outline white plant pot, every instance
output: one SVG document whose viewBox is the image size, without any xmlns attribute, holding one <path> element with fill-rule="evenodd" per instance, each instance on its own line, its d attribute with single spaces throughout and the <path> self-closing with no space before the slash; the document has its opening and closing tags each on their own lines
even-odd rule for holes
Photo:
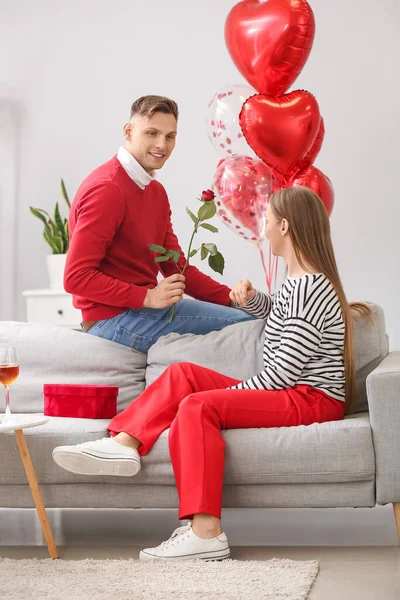
<svg viewBox="0 0 400 600">
<path fill-rule="evenodd" d="M 47 266 L 49 281 L 49 288 L 57 290 L 64 290 L 63 280 L 66 258 L 67 254 L 52 254 L 47 256 Z"/>
</svg>

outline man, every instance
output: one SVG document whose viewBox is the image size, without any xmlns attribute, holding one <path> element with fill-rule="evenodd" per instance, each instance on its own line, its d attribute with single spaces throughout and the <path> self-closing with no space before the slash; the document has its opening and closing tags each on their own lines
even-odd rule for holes
<svg viewBox="0 0 400 600">
<path fill-rule="evenodd" d="M 82 311 L 82 328 L 90 334 L 114 341 L 144 352 L 161 336 L 172 332 L 202 334 L 253 318 L 243 312 L 230 307 L 229 288 L 216 282 L 189 264 L 183 277 L 172 262 L 154 263 L 155 254 L 149 250 L 148 245 L 154 243 L 182 253 L 178 264 L 182 270 L 185 258 L 172 228 L 170 207 L 167 195 L 162 185 L 153 178 L 154 172 L 163 166 L 175 147 L 177 132 L 178 108 L 174 101 L 161 96 L 144 96 L 135 101 L 131 108 L 131 119 L 123 128 L 126 143 L 112 159 L 98 168 L 86 178 L 79 188 L 71 208 L 69 221 L 70 241 L 64 278 L 65 290 L 73 295 L 73 305 Z M 177 305 L 174 319 L 168 323 L 173 303 Z M 198 301 L 182 299 L 184 292 Z M 159 268 L 165 277 L 157 283 Z"/>
</svg>

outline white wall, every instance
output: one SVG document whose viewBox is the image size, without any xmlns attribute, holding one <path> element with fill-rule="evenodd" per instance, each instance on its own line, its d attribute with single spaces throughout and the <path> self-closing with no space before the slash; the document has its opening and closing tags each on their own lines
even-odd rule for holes
<svg viewBox="0 0 400 600">
<path fill-rule="evenodd" d="M 51 210 L 59 195 L 59 178 L 63 176 L 71 196 L 89 171 L 112 156 L 123 140 L 120 129 L 127 118 L 131 102 L 142 93 L 168 94 L 179 102 L 181 111 L 179 139 L 176 151 L 158 178 L 167 186 L 174 214 L 174 226 L 185 249 L 191 225 L 183 207 L 196 204 L 196 195 L 210 184 L 218 159 L 205 134 L 204 121 L 209 98 L 224 85 L 243 81 L 230 59 L 224 43 L 224 21 L 235 0 L 203 0 L 194 4 L 183 0 L 162 1 L 48 0 L 0 0 L 0 255 L 1 302 L 0 319 L 25 318 L 22 290 L 47 286 L 45 259 L 47 247 L 42 239 L 41 225 L 28 211 L 29 204 Z M 317 23 L 317 34 L 311 57 L 294 87 L 312 91 L 318 100 L 326 125 L 325 145 L 316 163 L 334 182 L 337 202 L 332 217 L 333 236 L 342 277 L 349 300 L 372 299 L 385 308 L 392 348 L 400 347 L 400 321 L 396 315 L 400 288 L 397 265 L 399 253 L 398 221 L 400 214 L 397 195 L 399 121 L 397 108 L 399 91 L 398 66 L 400 43 L 396 30 L 400 9 L 397 0 L 337 0 L 330 2 L 311 0 Z M 232 285 L 238 277 L 248 276 L 259 288 L 265 284 L 256 248 L 222 227 L 216 240 L 226 258 L 225 282 Z M 16 235 L 13 227 L 15 213 Z"/>
</svg>

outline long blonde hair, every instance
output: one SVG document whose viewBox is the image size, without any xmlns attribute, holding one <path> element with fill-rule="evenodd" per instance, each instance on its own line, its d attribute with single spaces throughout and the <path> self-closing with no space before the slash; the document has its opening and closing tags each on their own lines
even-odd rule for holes
<svg viewBox="0 0 400 600">
<path fill-rule="evenodd" d="M 286 219 L 289 225 L 289 233 L 293 246 L 296 258 L 302 268 L 306 271 L 305 264 L 313 266 L 318 273 L 323 273 L 331 282 L 340 302 L 345 329 L 344 350 L 344 358 L 346 389 L 346 413 L 351 415 L 355 407 L 355 374 L 353 348 L 353 313 L 369 317 L 376 322 L 375 315 L 369 306 L 363 303 L 348 303 L 343 288 L 338 271 L 331 238 L 329 217 L 326 208 L 317 194 L 309 188 L 303 187 L 294 187 L 292 188 L 283 188 L 272 195 L 270 199 L 270 206 L 275 216 L 279 219 Z"/>
</svg>

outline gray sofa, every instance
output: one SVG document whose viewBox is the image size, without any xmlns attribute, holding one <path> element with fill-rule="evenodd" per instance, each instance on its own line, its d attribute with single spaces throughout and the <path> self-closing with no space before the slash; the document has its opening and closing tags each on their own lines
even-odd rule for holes
<svg viewBox="0 0 400 600">
<path fill-rule="evenodd" d="M 377 504 L 393 503 L 400 537 L 400 352 L 389 352 L 383 310 L 374 305 L 379 324 L 358 317 L 355 321 L 355 348 L 357 383 L 357 412 L 341 421 L 307 426 L 228 430 L 223 432 L 226 442 L 225 484 L 223 501 L 224 507 L 269 508 L 373 507 Z M 183 361 L 194 362 L 244 380 L 262 368 L 263 321 L 254 321 L 229 327 L 222 331 L 202 336 L 172 334 L 159 340 L 150 350 L 147 356 L 126 347 L 75 331 L 41 325 L 0 321 L 0 343 L 12 343 L 17 347 L 21 369 L 20 377 L 12 388 L 11 405 L 13 412 L 43 413 L 43 383 L 92 383 L 119 386 L 118 411 L 122 410 L 171 363 Z M 168 447 L 168 430 L 163 433 L 149 454 L 143 458 L 141 474 L 133 478 L 75 476 L 59 468 L 51 459 L 52 449 L 58 445 L 79 443 L 105 436 L 108 421 L 51 417 L 48 423 L 40 427 L 24 430 L 46 507 L 145 508 L 176 508 L 178 501 Z M 5 433 L 0 436 L 0 507 L 21 508 L 34 506 L 13 434 Z"/>
</svg>

